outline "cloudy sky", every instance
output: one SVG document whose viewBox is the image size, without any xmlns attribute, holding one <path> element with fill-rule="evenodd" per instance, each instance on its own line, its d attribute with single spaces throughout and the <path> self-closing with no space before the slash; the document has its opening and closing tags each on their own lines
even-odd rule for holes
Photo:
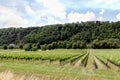
<svg viewBox="0 0 120 80">
<path fill-rule="evenodd" d="M 65 23 L 87 21 L 99 20 L 102 21 L 119 21 L 120 19 L 120 0 L 0 0 L 0 28 L 13 27 L 18 27 L 39 26 L 53 24 Z"/>
</svg>

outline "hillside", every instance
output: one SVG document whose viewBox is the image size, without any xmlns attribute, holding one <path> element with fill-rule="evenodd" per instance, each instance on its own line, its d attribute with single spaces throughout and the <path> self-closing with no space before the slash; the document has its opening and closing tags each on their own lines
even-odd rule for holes
<svg viewBox="0 0 120 80">
<path fill-rule="evenodd" d="M 0 29 L 0 46 L 2 46 L 6 44 L 8 45 L 11 44 L 15 44 L 17 45 L 22 44 L 24 45 L 29 43 L 43 45 L 48 45 L 48 44 L 53 46 L 54 44 L 54 48 L 85 48 L 89 47 L 96 48 L 118 48 L 120 44 L 120 22 L 108 22 L 92 21 L 88 21 L 90 22 L 72 23 L 62 24 L 50 25 L 39 27 L 21 28 L 12 28 Z"/>
</svg>

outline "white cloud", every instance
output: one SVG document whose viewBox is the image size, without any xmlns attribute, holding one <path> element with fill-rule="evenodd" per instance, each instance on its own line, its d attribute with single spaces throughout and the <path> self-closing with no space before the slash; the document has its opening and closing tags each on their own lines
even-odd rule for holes
<svg viewBox="0 0 120 80">
<path fill-rule="evenodd" d="M 104 20 L 102 16 L 101 16 L 96 19 L 99 21 L 103 21 Z"/>
<path fill-rule="evenodd" d="M 48 14 L 49 15 L 51 15 L 57 17 L 61 19 L 65 19 L 66 18 L 66 14 L 64 5 L 62 3 L 61 4 L 59 0 L 36 0 L 37 3 L 43 4 L 44 10 L 44 12 Z"/>
<path fill-rule="evenodd" d="M 24 19 L 17 15 L 13 14 L 14 15 L 0 15 L 0 26 L 3 27 L 12 27 L 25 26 L 27 24 L 27 20 Z"/>
<path fill-rule="evenodd" d="M 37 4 L 38 7 L 36 8 L 38 8 L 35 13 L 35 15 L 33 19 L 34 20 L 30 22 L 32 22 L 31 25 L 38 26 L 46 25 L 53 24 L 60 24 L 65 23 L 67 18 L 66 15 L 65 6 L 59 1 L 61 0 L 36 0 L 36 3 L 33 5 Z"/>
<path fill-rule="evenodd" d="M 95 20 L 95 14 L 92 12 L 88 12 L 90 11 L 86 12 L 84 15 L 84 13 L 80 13 L 74 12 L 76 13 L 70 13 L 68 14 L 68 18 L 70 22 L 79 22 L 84 21 L 82 22 L 87 21 Z"/>
<path fill-rule="evenodd" d="M 26 7 L 25 5 L 25 12 L 30 15 L 34 15 L 35 13 L 31 8 L 31 7 L 27 5 Z"/>
<path fill-rule="evenodd" d="M 85 21 L 98 20 L 102 21 L 105 20 L 110 17 L 112 19 L 113 19 L 113 15 L 117 13 L 116 11 L 120 11 L 119 10 L 120 0 L 90 0 L 86 2 L 85 0 L 79 0 L 78 3 L 71 1 L 70 0 L 70 4 L 68 1 L 68 0 L 65 1 L 61 0 L 15 0 L 0 0 L 0 27 L 11 26 L 18 26 L 16 27 L 23 26 L 21 27 L 28 26 L 35 26 L 44 25 L 53 24 L 69 22 L 75 22 L 80 21 L 78 22 Z M 81 12 L 79 12 L 76 10 L 87 10 L 87 8 L 91 8 L 89 9 L 94 10 L 96 11 L 92 12 L 89 11 L 85 13 Z M 112 14 L 106 15 L 108 10 L 114 11 L 116 12 L 112 12 Z M 119 21 L 120 19 L 120 14 L 116 15 L 116 17 Z M 102 9 L 97 13 L 97 11 L 98 9 Z M 81 5 L 81 8 L 79 8 L 79 5 Z M 116 10 L 111 10 L 111 9 L 115 9 Z M 71 12 L 73 11 L 77 11 L 75 12 Z M 67 2 L 69 3 L 68 5 Z M 9 1 L 9 3 L 7 2 Z M 106 10 L 106 14 L 105 12 Z M 74 5 L 75 4 L 77 5 Z M 97 9 L 94 9 L 95 8 Z"/>
<path fill-rule="evenodd" d="M 10 14 L 14 13 L 15 11 L 14 10 L 0 5 L 0 15 L 3 14 Z M 11 12 L 12 12 L 13 13 L 11 13 Z"/>
<path fill-rule="evenodd" d="M 99 21 L 103 21 L 105 19 L 101 16 L 100 16 L 96 19 Z M 99 13 L 99 15 L 103 15 L 105 11 L 106 10 L 102 9 L 101 10 Z M 97 0 L 100 1 L 102 0 Z"/>
<path fill-rule="evenodd" d="M 103 15 L 105 11 L 104 9 L 100 9 L 102 10 L 98 13 L 101 15 Z"/>
<path fill-rule="evenodd" d="M 38 25 L 44 25 L 57 24 L 61 24 L 65 22 L 63 22 L 58 20 L 53 17 L 49 17 L 51 16 L 47 17 L 46 18 L 45 20 L 41 20 L 41 23 Z"/>
<path fill-rule="evenodd" d="M 117 19 L 120 20 L 120 14 L 119 12 L 116 16 Z"/>
<path fill-rule="evenodd" d="M 13 27 L 16 26 L 16 27 L 20 26 L 24 26 L 27 25 L 28 21 L 27 20 L 22 18 L 22 17 L 15 12 L 18 12 L 14 10 L 14 9 L 2 6 L 0 6 L 0 27 L 9 27 L 7 26 L 11 27 L 9 26 Z"/>
</svg>

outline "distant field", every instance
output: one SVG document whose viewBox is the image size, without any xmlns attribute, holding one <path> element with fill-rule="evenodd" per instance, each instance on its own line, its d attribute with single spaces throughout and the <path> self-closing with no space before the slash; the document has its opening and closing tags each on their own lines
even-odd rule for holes
<svg viewBox="0 0 120 80">
<path fill-rule="evenodd" d="M 3 71 L 10 71 L 8 70 L 15 72 L 16 74 L 20 74 L 33 75 L 38 77 L 41 78 L 41 76 L 46 78 L 42 80 L 46 80 L 86 80 L 119 80 L 120 78 L 120 49 L 86 49 L 82 50 L 78 49 L 69 49 L 71 50 L 63 49 L 55 49 L 57 50 L 45 51 L 39 51 L 41 50 L 34 52 L 30 51 L 26 52 L 23 50 L 0 50 L 0 70 Z M 46 79 L 47 78 L 45 77 L 50 77 Z"/>
</svg>

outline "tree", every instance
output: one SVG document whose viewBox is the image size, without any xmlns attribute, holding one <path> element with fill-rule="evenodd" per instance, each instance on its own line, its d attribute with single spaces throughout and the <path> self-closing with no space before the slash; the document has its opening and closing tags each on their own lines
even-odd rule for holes
<svg viewBox="0 0 120 80">
<path fill-rule="evenodd" d="M 116 22 L 102 21 L 86 21 L 88 22 L 84 22 L 78 23 L 80 22 L 74 23 L 59 24 L 53 25 L 49 25 L 41 27 L 37 27 L 23 28 L 12 28 L 0 29 L 0 46 L 2 46 L 6 44 L 15 43 L 16 45 L 21 44 L 21 43 L 25 45 L 31 43 L 33 47 L 37 47 L 39 50 L 41 47 L 41 45 L 49 45 L 49 48 L 49 49 L 64 48 L 70 48 L 70 46 L 74 48 L 75 48 L 76 45 L 76 48 L 87 48 L 89 44 L 91 48 L 92 45 L 92 48 L 116 48 L 120 47 L 120 43 L 118 43 L 118 40 L 120 40 L 120 21 Z M 99 41 L 94 41 L 97 40 Z M 35 43 L 35 46 L 33 46 L 34 45 Z M 117 42 L 116 40 L 117 38 Z M 52 44 L 50 45 L 48 44 Z"/>
<path fill-rule="evenodd" d="M 77 49 L 78 47 L 76 43 L 73 43 L 72 45 L 72 49 Z"/>
<path fill-rule="evenodd" d="M 73 48 L 72 47 L 71 43 L 67 43 L 66 46 L 67 49 Z"/>
<path fill-rule="evenodd" d="M 78 41 L 77 44 L 78 48 L 81 49 L 86 48 L 86 46 L 85 42 L 82 41 Z"/>
<path fill-rule="evenodd" d="M 39 49 L 42 47 L 40 47 L 40 43 L 37 43 L 36 45 L 38 50 Z"/>
<path fill-rule="evenodd" d="M 95 48 L 101 48 L 105 49 L 108 48 L 118 48 L 119 46 L 119 39 L 106 39 L 104 40 L 94 40 L 92 44 L 92 47 Z"/>
</svg>

